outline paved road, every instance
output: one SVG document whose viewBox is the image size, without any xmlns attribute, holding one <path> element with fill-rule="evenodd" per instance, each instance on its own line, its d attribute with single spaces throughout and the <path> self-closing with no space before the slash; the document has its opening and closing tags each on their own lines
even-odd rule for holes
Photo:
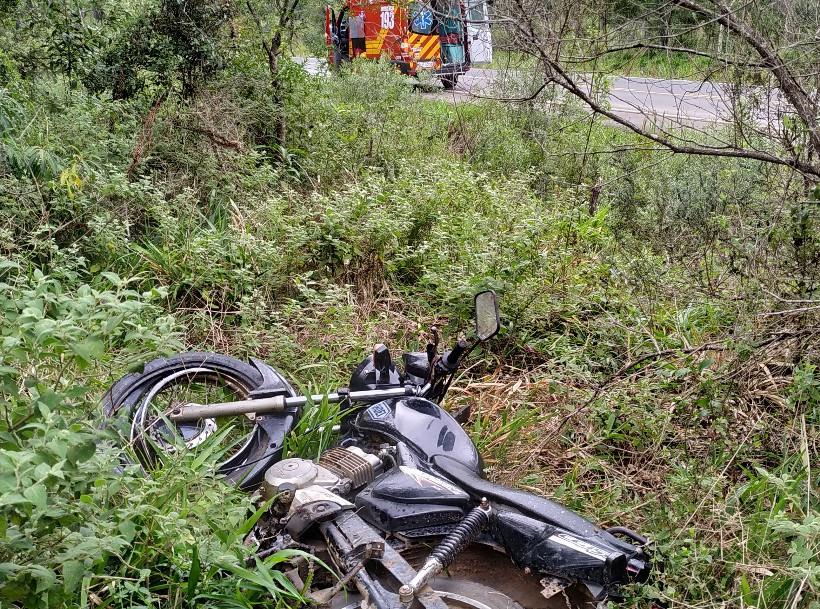
<svg viewBox="0 0 820 609">
<path fill-rule="evenodd" d="M 726 84 L 687 80 L 632 77 L 616 77 L 610 81 L 607 98 L 610 110 L 619 117 L 642 127 L 653 125 L 659 128 L 683 126 L 704 128 L 733 124 L 733 109 L 739 91 Z M 462 77 L 454 91 L 432 94 L 436 96 L 465 101 L 478 97 L 525 97 L 537 89 L 540 82 L 533 74 L 530 84 L 522 73 L 501 70 L 474 68 Z M 761 88 L 748 88 L 741 94 L 758 128 L 776 127 L 788 106 L 778 91 L 766 92 Z M 517 91 L 513 96 L 504 92 Z M 587 93 L 591 87 L 586 83 Z"/>
<path fill-rule="evenodd" d="M 705 128 L 731 124 L 733 100 L 737 92 L 725 84 L 685 80 L 624 77 L 617 77 L 611 81 L 608 93 L 609 107 L 616 115 L 641 127 L 671 128 L 678 126 Z M 457 102 L 467 102 L 484 97 L 506 99 L 525 97 L 539 87 L 535 74 L 531 75 L 532 82 L 527 82 L 527 73 L 521 71 L 474 68 L 461 77 L 454 91 L 434 90 L 421 94 L 426 97 Z M 755 101 L 755 122 L 761 127 L 778 125 L 786 105 L 776 91 L 766 96 L 758 89 L 751 89 L 743 93 L 746 102 Z M 309 73 L 322 74 L 326 72 L 324 61 L 313 58 L 296 58 Z"/>
</svg>

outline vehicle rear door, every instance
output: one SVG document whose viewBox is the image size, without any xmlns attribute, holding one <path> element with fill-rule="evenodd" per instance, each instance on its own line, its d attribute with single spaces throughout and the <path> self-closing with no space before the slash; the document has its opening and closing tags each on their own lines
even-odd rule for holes
<svg viewBox="0 0 820 609">
<path fill-rule="evenodd" d="M 470 46 L 470 53 L 471 63 L 476 64 L 487 64 L 492 62 L 492 43 L 488 8 L 486 0 L 468 0 L 467 9 L 467 26 L 468 38 Z"/>
</svg>

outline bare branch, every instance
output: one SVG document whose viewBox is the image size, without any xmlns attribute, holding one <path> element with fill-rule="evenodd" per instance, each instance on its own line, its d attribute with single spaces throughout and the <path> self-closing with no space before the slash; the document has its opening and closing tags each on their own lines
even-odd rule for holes
<svg viewBox="0 0 820 609">
<path fill-rule="evenodd" d="M 746 159 L 792 168 L 816 183 L 820 178 L 820 118 L 817 114 L 819 87 L 799 72 L 812 72 L 815 45 L 800 45 L 796 33 L 785 39 L 792 50 L 784 58 L 773 41 L 786 35 L 756 29 L 747 14 L 759 9 L 754 0 L 744 0 L 731 8 L 722 0 L 669 0 L 645 13 L 668 21 L 672 9 L 689 15 L 684 29 L 670 30 L 668 23 L 660 33 L 643 34 L 650 19 L 643 15 L 616 26 L 617 38 L 605 28 L 609 5 L 580 4 L 567 0 L 501 0 L 496 3 L 497 12 L 506 8 L 505 31 L 512 48 L 537 59 L 547 78 L 583 103 L 591 111 L 674 153 Z M 586 76 L 571 72 L 569 66 L 592 62 L 593 80 L 598 73 L 596 59 L 629 50 L 652 50 L 678 53 L 712 60 L 702 85 L 717 74 L 738 79 L 735 84 L 710 84 L 701 102 L 689 100 L 690 87 L 681 92 L 681 81 L 670 80 L 670 92 L 661 95 L 672 95 L 677 124 L 699 121 L 688 116 L 701 116 L 700 105 L 708 107 L 710 116 L 699 123 L 730 127 L 729 131 L 713 128 L 669 129 L 665 117 L 670 105 L 667 97 L 658 110 L 650 106 L 655 98 L 648 93 L 640 102 L 630 90 L 625 96 L 610 92 L 609 98 L 618 100 L 619 110 L 596 96 Z M 702 44 L 679 44 L 682 35 L 692 31 L 717 32 L 718 25 L 726 40 L 715 46 L 708 39 Z M 599 30 L 587 35 L 596 15 L 604 22 Z M 769 75 L 778 88 L 761 86 L 760 76 Z M 801 36 L 813 29 L 792 18 Z M 523 100 L 531 100 L 543 91 L 543 86 Z M 644 120 L 634 121 L 631 113 L 641 114 Z M 730 72 L 722 72 L 728 65 L 736 68 Z M 730 114 L 719 117 L 724 107 Z"/>
<path fill-rule="evenodd" d="M 790 167 L 805 174 L 820 178 L 820 167 L 796 158 L 783 158 L 759 150 L 740 148 L 716 148 L 701 146 L 680 145 L 669 139 L 650 132 L 619 116 L 596 101 L 566 72 L 560 66 L 545 55 L 541 58 L 555 72 L 560 76 L 554 82 L 581 100 L 593 111 L 666 148 L 675 153 L 734 158 L 746 158 Z"/>
<path fill-rule="evenodd" d="M 747 67 L 762 68 L 766 66 L 761 62 L 756 62 L 744 61 L 729 57 L 723 56 L 719 56 L 714 54 L 685 47 L 676 47 L 664 45 L 639 42 L 634 44 L 617 47 L 608 48 L 595 54 L 585 57 L 569 57 L 564 59 L 568 63 L 586 63 L 614 53 L 629 50 L 633 50 L 644 49 L 683 53 L 690 55 L 708 58 L 718 62 L 730 65 L 739 65 Z"/>
<path fill-rule="evenodd" d="M 736 34 L 754 49 L 760 56 L 763 64 L 773 75 L 777 79 L 782 91 L 806 126 L 813 146 L 820 154 L 820 134 L 817 122 L 817 107 L 786 65 L 776 50 L 762 34 L 737 17 L 724 3 L 717 0 L 712 0 L 713 4 L 720 10 L 718 14 L 691 0 L 673 0 L 680 6 L 709 18 L 714 19 L 728 28 Z"/>
</svg>

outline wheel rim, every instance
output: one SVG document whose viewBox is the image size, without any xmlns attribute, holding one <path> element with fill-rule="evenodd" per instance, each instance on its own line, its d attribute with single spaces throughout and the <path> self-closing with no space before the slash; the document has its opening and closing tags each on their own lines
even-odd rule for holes
<svg viewBox="0 0 820 609">
<path fill-rule="evenodd" d="M 436 578 L 430 583 L 430 587 L 445 603 L 450 609 L 524 609 L 519 603 L 501 591 L 479 583 L 460 579 Z M 338 607 L 331 602 L 331 609 L 361 609 L 361 603 L 362 597 L 356 592 L 348 594 L 345 598 L 345 604 Z M 476 598 L 478 595 L 488 597 L 493 600 L 489 603 L 487 599 Z M 444 587 L 451 589 L 440 589 Z"/>
<path fill-rule="evenodd" d="M 167 415 L 177 405 L 188 402 L 209 403 L 247 398 L 248 390 L 243 384 L 227 375 L 206 367 L 184 369 L 163 377 L 153 384 L 133 411 L 130 434 L 130 441 L 137 451 L 143 465 L 154 466 L 161 457 L 157 449 L 162 453 L 173 454 L 181 449 L 196 450 L 215 434 L 222 432 L 220 442 L 224 456 L 219 467 L 231 462 L 242 462 L 241 455 L 248 450 L 253 441 L 256 430 L 256 423 L 252 417 L 245 415 L 208 419 L 192 423 L 174 424 L 168 420 Z"/>
<path fill-rule="evenodd" d="M 436 592 L 446 603 L 450 607 L 460 607 L 478 609 L 494 609 L 493 607 L 466 595 L 443 591 L 436 590 Z M 509 603 L 513 606 L 517 606 L 511 598 Z"/>
</svg>

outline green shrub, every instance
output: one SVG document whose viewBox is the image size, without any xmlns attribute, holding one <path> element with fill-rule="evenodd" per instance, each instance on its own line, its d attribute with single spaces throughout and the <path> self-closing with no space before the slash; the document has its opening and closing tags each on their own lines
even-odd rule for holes
<svg viewBox="0 0 820 609">
<path fill-rule="evenodd" d="M 83 284 L 73 288 L 70 270 L 58 278 L 33 271 L 29 277 L 14 261 L 3 260 L 0 289 L 0 335 L 3 347 L 0 374 L 3 416 L 0 429 L 0 600 L 28 607 L 67 607 L 97 605 L 194 607 L 206 602 L 211 606 L 248 606 L 272 595 L 283 601 L 301 599 L 291 583 L 261 564 L 249 568 L 244 565 L 248 550 L 242 543 L 255 509 L 249 496 L 232 489 L 213 476 L 217 453 L 182 456 L 148 477 L 135 466 L 123 466 L 121 448 L 112 448 L 109 436 L 97 428 L 99 391 L 116 375 L 147 357 L 181 350 L 176 322 L 156 305 L 164 295 L 159 289 L 141 294 L 129 288 L 129 282 L 107 272 L 98 276 L 99 287 Z M 281 553 L 267 562 L 281 561 Z"/>
</svg>

